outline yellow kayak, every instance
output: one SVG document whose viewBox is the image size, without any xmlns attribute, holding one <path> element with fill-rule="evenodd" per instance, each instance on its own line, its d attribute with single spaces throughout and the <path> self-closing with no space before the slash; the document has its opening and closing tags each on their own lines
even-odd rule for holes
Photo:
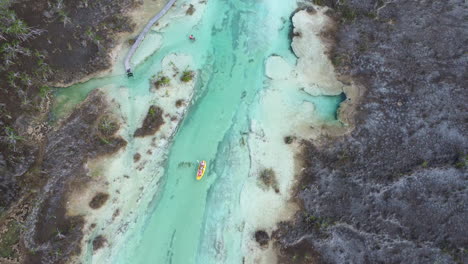
<svg viewBox="0 0 468 264">
<path fill-rule="evenodd" d="M 204 160 L 200 162 L 198 169 L 196 178 L 197 180 L 201 180 L 205 173 L 206 168 L 207 164 Z"/>
</svg>

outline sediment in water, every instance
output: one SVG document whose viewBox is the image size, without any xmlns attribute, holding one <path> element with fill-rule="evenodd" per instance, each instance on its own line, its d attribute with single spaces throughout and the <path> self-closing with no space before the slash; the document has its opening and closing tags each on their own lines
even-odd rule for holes
<svg viewBox="0 0 468 264">
<path fill-rule="evenodd" d="M 264 241 L 260 250 L 254 238 L 254 233 L 260 229 L 271 236 L 277 222 L 290 219 L 297 207 L 291 199 L 290 191 L 294 184 L 294 178 L 302 168 L 295 155 L 300 147 L 301 139 L 318 137 L 326 133 L 342 133 L 346 128 L 333 118 L 319 116 L 323 109 L 307 98 L 311 96 L 327 95 L 332 96 L 342 93 L 346 88 L 327 71 L 334 69 L 324 55 L 325 49 L 317 34 L 326 23 L 321 9 L 315 14 L 297 12 L 296 30 L 302 30 L 301 36 L 308 41 L 292 40 L 299 57 L 298 62 L 294 65 L 280 55 L 272 56 L 265 61 L 267 82 L 267 88 L 258 94 L 256 103 L 252 108 L 250 130 L 246 137 L 251 159 L 251 166 L 248 173 L 251 177 L 247 179 L 240 198 L 242 229 L 244 239 L 242 249 L 246 262 L 255 261 L 270 263 L 276 259 L 272 244 Z M 189 83 L 181 83 L 179 76 L 186 67 L 194 68 L 191 56 L 182 54 L 169 54 L 162 59 L 161 72 L 154 72 L 154 78 L 148 78 L 145 92 L 139 87 L 132 87 L 132 81 L 120 87 L 112 84 L 102 88 L 117 105 L 116 114 L 123 121 L 118 134 L 129 142 L 126 148 L 115 155 L 97 160 L 89 160 L 86 165 L 88 176 L 95 177 L 95 184 L 84 190 L 74 192 L 68 208 L 69 216 L 84 216 L 87 220 L 84 226 L 81 257 L 87 261 L 97 263 L 109 261 L 123 245 L 132 228 L 142 228 L 147 206 L 159 189 L 170 142 L 187 108 L 190 104 L 196 79 Z M 162 117 L 164 122 L 157 130 L 137 138 L 133 137 L 135 130 L 142 126 L 151 106 L 159 106 L 163 111 Z M 261 188 L 258 177 L 262 171 L 270 167 L 274 172 L 274 184 L 268 188 Z M 108 194 L 109 198 L 98 208 L 89 208 L 89 203 L 95 199 L 97 193 Z M 152 83 L 162 75 L 171 76 L 171 81 L 167 86 L 151 87 Z M 162 47 L 157 43 L 150 51 L 142 52 L 138 61 L 143 63 L 151 58 L 156 50 Z M 327 74 L 313 77 L 303 70 L 313 67 Z M 171 18 L 185 16 L 185 8 L 181 6 L 171 14 Z M 170 19 L 166 19 L 154 28 L 164 31 Z M 285 144 L 284 137 L 291 137 L 295 139 L 289 144 Z M 316 30 L 314 34 L 309 35 L 306 27 L 312 27 Z M 302 45 L 314 44 L 315 49 L 305 49 Z M 197 4 L 196 11 L 192 16 L 197 16 L 202 8 Z M 265 208 L 260 216 L 258 212 L 259 207 Z M 314 58 L 316 64 L 310 64 L 310 58 Z M 336 108 L 326 111 L 334 112 Z"/>
<path fill-rule="evenodd" d="M 250 177 L 241 198 L 245 220 L 243 249 L 246 263 L 274 263 L 279 260 L 274 256 L 281 253 L 274 246 L 273 240 L 265 250 L 265 246 L 259 247 L 252 235 L 258 230 L 264 230 L 272 236 L 277 227 L 277 223 L 292 219 L 298 207 L 292 194 L 295 187 L 295 180 L 301 173 L 304 166 L 300 155 L 302 151 L 301 140 L 317 140 L 324 136 L 338 136 L 348 132 L 350 128 L 344 121 L 343 116 L 349 108 L 348 104 L 357 100 L 353 84 L 345 84 L 338 79 L 327 53 L 329 44 L 320 36 L 335 24 L 326 14 L 326 8 L 315 7 L 315 12 L 304 10 L 296 12 L 292 18 L 294 29 L 294 36 L 291 43 L 292 49 L 298 58 L 296 64 L 292 65 L 280 56 L 274 55 L 269 57 L 265 63 L 266 67 L 265 74 L 269 78 L 268 87 L 259 94 L 259 104 L 253 112 L 258 113 L 252 119 L 249 140 L 249 147 L 251 154 L 251 164 Z M 280 192 L 259 190 L 257 179 L 265 168 L 273 168 L 277 178 Z M 341 102 L 338 97 L 336 107 L 330 110 L 322 109 L 323 105 L 315 103 L 309 98 L 320 96 L 338 96 L 343 93 L 347 95 L 348 100 Z M 320 112 L 334 113 L 339 103 L 340 107 L 337 120 L 335 114 L 324 116 Z M 283 139 L 288 138 L 295 138 L 287 142 Z M 263 208 L 260 212 L 257 208 Z M 250 202 L 255 199 L 255 203 Z"/>
<path fill-rule="evenodd" d="M 95 263 L 110 261 L 111 253 L 120 248 L 124 242 L 129 230 L 136 221 L 143 220 L 145 214 L 140 211 L 145 209 L 149 202 L 160 186 L 160 180 L 164 172 L 164 164 L 171 141 L 191 102 L 196 81 L 196 77 L 190 82 L 179 81 L 182 71 L 177 69 L 193 68 L 190 56 L 179 54 L 169 54 L 162 61 L 162 70 L 160 74 L 171 77 L 171 83 L 157 89 L 153 88 L 154 78 L 147 81 L 149 96 L 157 100 L 146 100 L 140 108 L 143 115 L 139 116 L 136 122 L 130 122 L 123 106 L 120 107 L 120 113 L 124 122 L 119 133 L 130 142 L 129 146 L 117 155 L 106 159 L 96 160 L 88 162 L 89 175 L 98 174 L 102 179 L 106 192 L 110 194 L 109 202 L 100 209 L 94 211 L 84 205 L 86 200 L 92 199 L 92 193 L 88 189 L 85 193 L 79 192 L 74 195 L 68 210 L 77 214 L 77 208 L 81 208 L 79 214 L 84 215 L 87 221 L 84 227 L 83 251 L 81 256 L 88 261 Z M 96 230 L 107 239 L 109 247 L 104 247 L 97 251 L 89 251 L 89 243 L 96 234 Z M 182 100 L 188 104 L 176 106 L 177 100 Z M 154 115 L 157 124 L 151 123 Z M 153 105 L 145 110 L 144 106 L 149 104 Z M 160 109 L 160 111 L 152 111 L 152 109 Z M 132 164 L 127 164 L 130 158 Z"/>
</svg>

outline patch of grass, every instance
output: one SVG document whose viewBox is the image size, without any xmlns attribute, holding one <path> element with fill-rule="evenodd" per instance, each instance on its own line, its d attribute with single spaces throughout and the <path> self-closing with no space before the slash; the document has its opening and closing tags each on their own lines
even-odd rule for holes
<svg viewBox="0 0 468 264">
<path fill-rule="evenodd" d="M 41 86 L 39 89 L 39 94 L 41 98 L 44 98 L 50 93 L 51 89 L 50 87 L 46 86 Z"/>
<path fill-rule="evenodd" d="M 7 258 L 11 258 L 15 257 L 15 252 L 13 248 L 19 241 L 20 234 L 21 230 L 21 226 L 18 222 L 14 221 L 11 221 L 7 226 L 7 230 L 2 234 L 0 234 L 0 257 Z"/>
<path fill-rule="evenodd" d="M 61 9 L 59 9 L 57 13 L 61 22 L 63 22 L 64 26 L 69 23 L 71 23 L 71 20 L 68 14 L 65 10 Z"/>
<path fill-rule="evenodd" d="M 156 108 L 152 107 L 150 107 L 150 109 L 148 111 L 148 115 L 152 117 L 154 117 L 156 114 Z"/>
<path fill-rule="evenodd" d="M 334 224 L 334 220 L 333 222 L 331 219 L 323 217 L 319 217 L 306 213 L 304 215 L 304 222 L 313 227 L 319 230 L 325 229 Z"/>
<path fill-rule="evenodd" d="M 85 33 L 85 34 L 91 41 L 97 45 L 100 45 L 103 40 L 103 37 L 102 37 L 95 32 L 92 28 L 88 28 Z"/>
<path fill-rule="evenodd" d="M 106 116 L 106 117 L 101 118 L 100 122 L 99 120 L 98 128 L 101 134 L 105 136 L 111 136 L 118 130 L 118 126 L 117 122 L 116 122 L 109 117 Z"/>
<path fill-rule="evenodd" d="M 294 137 L 292 136 L 288 136 L 284 137 L 284 140 L 285 144 L 292 144 L 294 140 Z"/>
<path fill-rule="evenodd" d="M 18 75 L 20 76 L 18 77 L 22 85 L 23 84 L 25 86 L 31 86 L 32 84 L 32 80 L 31 76 L 30 76 L 26 73 L 22 73 Z"/>
<path fill-rule="evenodd" d="M 110 141 L 103 137 L 98 137 L 101 143 L 105 145 L 109 145 L 112 143 Z"/>
<path fill-rule="evenodd" d="M 170 83 L 170 79 L 166 76 L 162 76 L 158 78 L 154 84 L 156 88 L 158 88 L 169 85 Z"/>
<path fill-rule="evenodd" d="M 193 80 L 194 76 L 194 72 L 189 70 L 185 70 L 182 74 L 181 79 L 181 81 L 185 82 L 189 82 Z"/>
</svg>

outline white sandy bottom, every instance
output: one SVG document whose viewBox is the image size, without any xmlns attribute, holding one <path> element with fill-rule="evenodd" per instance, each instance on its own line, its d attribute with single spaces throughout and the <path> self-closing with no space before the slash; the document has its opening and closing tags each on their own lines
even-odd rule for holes
<svg viewBox="0 0 468 264">
<path fill-rule="evenodd" d="M 298 208 L 291 200 L 291 190 L 295 183 L 295 179 L 301 170 L 301 161 L 296 159 L 301 150 L 299 144 L 301 139 L 312 140 L 324 134 L 336 134 L 332 130 L 343 132 L 343 126 L 337 121 L 323 120 L 318 113 L 322 110 L 309 101 L 302 99 L 308 96 L 338 95 L 343 92 L 344 85 L 336 79 L 333 66 L 325 53 L 326 48 L 319 36 L 324 27 L 329 23 L 323 9 L 318 9 L 318 13 L 310 14 L 305 11 L 298 12 L 293 18 L 295 32 L 300 32 L 302 37 L 295 37 L 292 44 L 293 50 L 299 58 L 296 65 L 292 65 L 279 56 L 272 56 L 265 61 L 266 76 L 270 79 L 267 83 L 267 88 L 258 95 L 258 104 L 252 111 L 250 133 L 248 139 L 251 161 L 250 176 L 242 191 L 240 199 L 240 206 L 245 223 L 243 231 L 243 251 L 245 263 L 276 263 L 276 252 L 271 241 L 267 249 L 260 248 L 253 235 L 257 230 L 264 230 L 271 236 L 278 222 L 291 220 Z M 258 176 L 265 168 L 272 168 L 276 175 L 280 192 L 276 193 L 273 189 L 265 190 L 259 183 Z M 294 138 L 292 144 L 285 144 L 285 136 Z"/>
<path fill-rule="evenodd" d="M 128 231 L 135 228 L 141 228 L 146 214 L 145 210 L 158 191 L 161 178 L 164 174 L 164 167 L 170 145 L 171 140 L 191 101 L 194 91 L 194 85 L 196 80 L 186 83 L 179 81 L 183 69 L 193 69 L 193 62 L 190 56 L 181 54 L 169 54 L 162 60 L 162 75 L 171 77 L 170 85 L 156 89 L 152 88 L 149 94 L 129 95 L 130 86 L 111 89 L 102 89 L 108 96 L 109 100 L 118 105 L 116 115 L 122 118 L 121 128 L 118 133 L 128 142 L 127 147 L 110 157 L 88 162 L 89 175 L 93 178 L 93 182 L 85 190 L 71 195 L 68 210 L 69 215 L 76 215 L 81 214 L 86 216 L 85 235 L 83 242 L 83 256 L 87 263 L 108 263 L 110 257 L 117 254 L 114 251 L 125 245 L 126 237 L 130 234 Z M 164 112 L 163 117 L 164 123 L 155 135 L 139 138 L 134 138 L 132 133 L 142 124 L 148 110 L 149 106 L 153 104 L 159 106 Z M 88 203 L 97 192 L 109 193 L 110 197 L 105 206 L 97 210 L 90 210 Z M 107 240 L 107 246 L 93 253 L 90 244 L 96 235 L 103 235 Z M 134 162 L 134 156 L 137 152 L 141 156 L 138 162 Z M 183 101 L 182 105 L 177 108 L 176 104 L 177 99 Z"/>
<path fill-rule="evenodd" d="M 68 215 L 84 215 L 86 219 L 81 255 L 74 261 L 78 263 L 116 263 L 123 248 L 136 247 L 138 243 L 127 243 L 131 238 L 137 241 L 143 230 L 149 215 L 160 192 L 167 159 L 172 139 L 192 102 L 200 63 L 195 63 L 193 57 L 182 53 L 166 53 L 159 62 L 147 62 L 151 57 L 160 56 L 157 52 L 165 47 L 164 36 L 174 39 L 174 35 L 164 33 L 170 21 L 185 21 L 184 26 L 188 28 L 195 26 L 201 18 L 205 3 L 194 3 L 197 12 L 188 18 L 185 13 L 189 6 L 190 1 L 181 1 L 175 5 L 167 15 L 161 19 L 144 41 L 132 61 L 132 65 L 146 67 L 146 69 L 160 69 L 153 72 L 139 72 L 134 81 L 130 80 L 129 85 L 120 85 L 116 82 L 99 87 L 106 94 L 110 102 L 118 107 L 113 110 L 122 123 L 118 134 L 128 142 L 127 146 L 114 155 L 96 160 L 90 160 L 87 165 L 92 181 L 85 190 L 70 195 Z M 134 131 L 140 127 L 151 105 L 156 105 L 164 111 L 163 117 L 164 123 L 155 135 L 139 138 L 133 138 Z M 148 18 L 158 11 L 160 4 L 146 2 L 134 15 L 138 16 L 138 26 L 142 26 Z M 97 192 L 109 193 L 109 199 L 103 207 L 97 210 L 91 210 L 87 204 Z M 115 65 L 111 71 L 111 75 L 120 75 L 123 70 L 122 63 L 126 48 L 120 48 L 121 53 L 114 58 Z M 156 89 L 153 84 L 157 76 L 168 76 L 171 80 L 170 85 Z M 99 235 L 105 237 L 108 243 L 102 248 L 93 252 L 92 241 Z M 185 83 L 180 78 L 184 70 L 193 70 L 196 76 L 192 81 Z M 138 152 L 140 159 L 134 163 L 134 157 Z M 182 105 L 176 106 L 176 101 L 181 101 Z M 124 47 L 129 46 L 125 42 Z"/>
<path fill-rule="evenodd" d="M 253 236 L 256 230 L 265 230 L 270 236 L 279 221 L 291 220 L 298 207 L 290 201 L 295 178 L 301 169 L 295 158 L 299 150 L 298 142 L 302 139 L 313 139 L 330 129 L 329 120 L 324 120 L 318 115 L 322 110 L 303 96 L 336 95 L 343 91 L 343 85 L 335 79 L 332 65 L 324 54 L 325 49 L 317 33 L 327 20 L 321 11 L 314 15 L 297 13 L 303 23 L 295 23 L 296 30 L 303 30 L 302 36 L 315 45 L 311 48 L 302 48 L 307 42 L 293 42 L 294 51 L 301 50 L 305 59 L 299 58 L 296 65 L 279 56 L 271 56 L 265 62 L 266 87 L 256 95 L 255 102 L 248 108 L 249 124 L 237 129 L 247 130 L 244 135 L 227 135 L 225 141 L 228 145 L 218 150 L 215 167 L 217 171 L 209 172 L 214 177 L 221 177 L 211 191 L 206 204 L 219 203 L 212 207 L 221 210 L 209 210 L 205 215 L 205 234 L 210 235 L 209 239 L 201 238 L 197 263 L 233 263 L 241 255 L 246 263 L 276 263 L 276 253 L 271 242 L 267 249 L 260 248 Z M 87 218 L 83 255 L 87 263 L 111 263 L 123 247 L 130 251 L 139 246 L 137 242 L 127 243 L 130 237 L 138 237 L 144 229 L 149 215 L 148 208 L 154 208 L 154 198 L 158 196 L 172 137 L 192 97 L 195 81 L 185 85 L 179 81 L 180 74 L 185 68 L 195 69 L 199 65 L 191 56 L 173 53 L 163 57 L 161 64 L 162 75 L 171 76 L 171 85 L 148 92 L 149 88 L 109 86 L 103 89 L 120 107 L 118 111 L 124 123 L 119 133 L 129 144 L 117 154 L 104 160 L 89 162 L 90 174 L 96 175 L 96 183 L 84 193 L 77 194 L 70 206 L 70 214 L 85 214 Z M 136 55 L 134 63 L 144 63 L 155 56 L 156 51 L 164 49 L 166 39 L 179 41 L 179 37 L 168 31 L 160 35 L 168 26 L 169 21 L 180 21 L 184 19 L 187 1 L 164 18 L 149 38 L 144 42 L 140 53 Z M 165 112 L 164 118 L 165 124 L 156 135 L 144 138 L 133 138 L 134 130 L 140 126 L 151 104 L 159 105 Z M 267 167 L 274 170 L 280 192 L 262 187 L 257 176 Z M 110 193 L 110 199 L 102 209 L 90 211 L 87 204 L 96 191 Z M 98 235 L 104 235 L 108 240 L 108 246 L 93 253 L 92 240 Z M 187 19 L 184 28 L 194 27 L 201 16 L 201 12 Z M 285 144 L 284 139 L 287 135 L 296 138 L 292 144 Z M 187 103 L 182 107 L 175 107 L 175 101 L 182 99 Z M 132 162 L 135 153 L 141 154 L 140 161 Z M 310 74 L 306 69 L 315 69 L 322 74 Z M 318 28 L 307 33 L 311 25 Z M 97 224 L 93 230 L 90 224 Z M 338 128 L 340 123 L 333 123 Z M 199 11 L 198 4 L 193 1 Z"/>
</svg>

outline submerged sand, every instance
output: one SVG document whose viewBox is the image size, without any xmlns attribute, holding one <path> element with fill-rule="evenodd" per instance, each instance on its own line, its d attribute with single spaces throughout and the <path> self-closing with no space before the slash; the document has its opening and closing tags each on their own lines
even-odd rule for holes
<svg viewBox="0 0 468 264">
<path fill-rule="evenodd" d="M 249 113 L 250 124 L 246 136 L 250 160 L 250 168 L 241 167 L 239 173 L 246 169 L 248 176 L 243 181 L 241 190 L 233 189 L 233 197 L 239 195 L 239 210 L 234 218 L 226 220 L 231 232 L 242 232 L 241 251 L 235 253 L 245 255 L 245 263 L 276 263 L 276 253 L 271 241 L 267 249 L 259 247 L 253 236 L 256 230 L 264 230 L 271 236 L 278 222 L 292 219 L 298 208 L 291 194 L 296 178 L 302 168 L 297 157 L 301 149 L 300 140 L 317 139 L 324 135 L 339 135 L 347 132 L 350 126 L 337 120 L 324 119 L 320 114 L 323 110 L 307 98 L 317 96 L 335 96 L 345 92 L 349 100 L 341 103 L 339 115 L 341 121 L 347 121 L 346 114 L 357 93 L 352 85 L 344 85 L 335 75 L 333 66 L 326 55 L 327 47 L 320 34 L 332 21 L 325 14 L 325 9 L 316 6 L 317 12 L 298 11 L 293 18 L 295 35 L 291 45 L 298 60 L 293 63 L 290 59 L 277 55 L 271 55 L 265 61 L 265 88 L 256 95 L 255 103 L 250 106 Z M 131 81 L 124 85 L 110 84 L 100 88 L 108 95 L 108 100 L 118 106 L 113 110 L 122 123 L 119 135 L 129 142 L 128 146 L 113 156 L 88 162 L 88 174 L 95 179 L 86 190 L 71 194 L 68 215 L 82 215 L 86 216 L 85 237 L 82 242 L 83 249 L 80 259 L 88 263 L 107 263 L 117 256 L 122 248 L 138 247 L 138 244 L 127 245 L 130 236 L 138 236 L 145 226 L 145 222 L 160 193 L 171 141 L 192 101 L 196 79 L 188 83 L 180 82 L 182 70 L 189 69 L 198 70 L 193 55 L 181 53 L 168 53 L 158 62 L 160 70 L 153 72 L 154 77 L 146 81 L 151 83 L 163 76 L 170 76 L 171 83 L 158 89 L 151 84 L 145 86 Z M 155 56 L 156 52 L 164 48 L 169 21 L 184 21 L 189 3 L 194 5 L 197 12 L 192 16 L 188 27 L 196 27 L 203 15 L 204 2 L 188 1 L 177 5 L 154 28 L 135 55 L 134 65 L 142 65 Z M 155 135 L 141 138 L 133 138 L 133 132 L 142 124 L 150 105 L 156 105 L 163 109 L 164 123 Z M 106 205 L 98 209 L 90 209 L 89 202 L 98 192 L 110 194 Z M 265 187 L 258 178 L 266 168 L 274 171 L 275 186 Z M 94 239 L 99 236 L 107 238 L 106 247 L 94 251 L 91 246 Z M 113 72 L 121 72 L 124 68 L 115 66 Z"/>
<path fill-rule="evenodd" d="M 87 187 L 71 194 L 68 205 L 68 212 L 69 216 L 82 215 L 86 217 L 82 256 L 91 263 L 105 263 L 111 254 L 110 248 L 117 249 L 123 246 L 125 234 L 137 220 L 140 210 L 145 208 L 160 185 L 160 180 L 164 172 L 164 163 L 166 159 L 171 141 L 192 100 L 196 79 L 186 83 L 180 80 L 182 69 L 193 68 L 191 56 L 181 54 L 169 54 L 162 60 L 162 71 L 158 74 L 166 76 L 175 76 L 169 85 L 157 89 L 152 86 L 150 98 L 136 98 L 139 104 L 129 110 L 124 98 L 128 98 L 128 87 L 119 87 L 118 92 L 102 89 L 108 96 L 108 100 L 116 104 L 115 115 L 120 117 L 121 123 L 121 128 L 118 134 L 131 143 L 126 148 L 110 157 L 103 158 L 98 160 L 91 160 L 87 163 L 88 173 L 93 179 Z M 147 112 L 149 105 L 155 105 L 163 109 L 163 117 L 164 123 L 154 135 L 141 138 L 133 138 L 134 127 L 140 127 Z M 109 194 L 109 200 L 102 208 L 96 209 L 90 208 L 89 203 L 97 193 Z M 107 247 L 95 252 L 88 246 L 98 234 L 108 239 Z M 128 116 L 128 111 L 132 111 L 132 116 Z"/>
<path fill-rule="evenodd" d="M 81 188 L 69 196 L 68 209 L 68 216 L 81 215 L 86 219 L 81 254 L 74 261 L 78 263 L 110 263 L 122 248 L 126 246 L 126 242 L 134 229 L 142 229 L 147 216 L 146 211 L 160 191 L 161 179 L 165 172 L 165 165 L 172 139 L 192 102 L 198 77 L 198 70 L 191 55 L 179 52 L 166 54 L 157 65 L 152 66 L 153 69 L 161 69 L 151 73 L 144 73 L 149 79 L 135 82 L 130 81 L 126 84 L 109 83 L 98 88 L 107 95 L 107 100 L 114 105 L 113 114 L 120 123 L 120 129 L 117 133 L 128 142 L 127 147 L 111 156 L 87 161 L 87 174 L 93 179 L 85 188 Z M 162 38 L 160 34 L 169 21 L 183 18 L 188 7 L 186 4 L 179 4 L 153 28 L 153 32 L 146 38 L 132 63 L 140 66 L 162 46 Z M 141 126 L 151 104 L 162 109 L 163 124 L 154 135 L 135 138 L 134 131 Z M 138 18 L 137 22 L 141 27 L 160 7 L 159 2 L 145 1 L 142 6 L 132 14 Z M 100 193 L 109 195 L 103 206 L 96 209 L 90 208 L 90 201 Z M 124 71 L 120 64 L 124 56 L 120 54 L 115 59 L 112 74 Z M 170 83 L 157 87 L 154 83 L 163 76 L 170 78 Z M 182 81 L 181 78 L 185 70 L 193 71 L 193 80 Z M 103 240 L 103 247 L 97 250 L 93 249 L 93 241 L 98 237 Z M 123 52 L 127 47 L 128 43 L 123 43 L 121 48 Z M 196 4 L 198 10 L 202 10 L 202 4 Z"/>
<path fill-rule="evenodd" d="M 301 154 L 301 140 L 315 140 L 324 135 L 330 135 L 337 136 L 346 133 L 350 128 L 346 123 L 330 120 L 323 120 L 318 113 L 319 109 L 312 103 L 304 99 L 303 93 L 313 96 L 319 96 L 338 95 L 345 92 L 348 100 L 340 104 L 339 118 L 346 114 L 347 104 L 356 100 L 355 93 L 356 88 L 351 85 L 346 85 L 339 81 L 332 64 L 327 55 L 328 47 L 321 37 L 321 32 L 326 30 L 334 22 L 325 14 L 326 8 L 314 6 L 317 12 L 299 11 L 292 18 L 295 36 L 291 45 L 294 52 L 298 58 L 295 66 L 280 56 L 274 55 L 269 57 L 265 63 L 265 74 L 269 79 L 267 88 L 258 95 L 259 104 L 254 111 L 258 114 L 252 119 L 250 133 L 248 142 L 251 154 L 251 175 L 242 193 L 241 202 L 245 219 L 245 238 L 244 245 L 245 263 L 276 263 L 276 252 L 271 241 L 267 249 L 261 248 L 252 236 L 256 230 L 264 230 L 271 236 L 277 225 L 280 221 L 291 220 L 298 208 L 291 195 L 295 182 L 296 176 L 300 175 L 302 168 L 301 160 L 297 157 Z M 278 193 L 271 189 L 265 191 L 259 183 L 258 177 L 265 168 L 272 168 L 276 176 L 280 192 Z"/>
</svg>

